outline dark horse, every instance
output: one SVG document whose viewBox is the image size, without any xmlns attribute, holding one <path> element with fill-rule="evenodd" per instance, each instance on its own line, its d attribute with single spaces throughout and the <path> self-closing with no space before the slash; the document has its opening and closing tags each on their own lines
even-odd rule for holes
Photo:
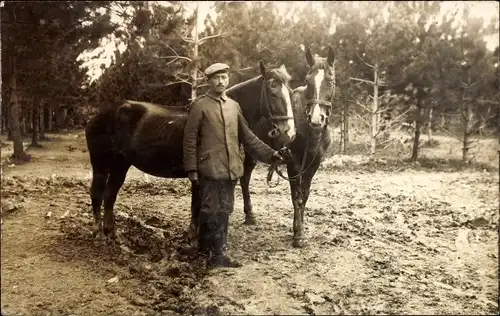
<svg viewBox="0 0 500 316">
<path fill-rule="evenodd" d="M 297 128 L 296 136 L 288 146 L 292 154 L 292 158 L 287 163 L 288 178 L 280 174 L 283 177 L 289 180 L 294 210 L 293 231 L 293 246 L 300 247 L 305 245 L 303 234 L 304 214 L 305 208 L 309 195 L 311 182 L 331 142 L 329 119 L 335 94 L 335 70 L 334 65 L 335 57 L 333 49 L 329 47 L 328 56 L 324 58 L 312 56 L 310 49 L 306 50 L 306 59 L 310 67 L 305 79 L 305 85 L 293 90 L 292 101 Z M 255 163 L 247 155 L 244 175 L 241 180 L 242 192 L 246 214 L 252 214 L 250 195 L 248 186 Z M 273 174 L 271 170 L 268 179 Z"/>
<path fill-rule="evenodd" d="M 163 178 L 186 178 L 187 175 L 183 167 L 183 150 L 182 145 L 183 133 L 188 113 L 187 108 L 176 106 L 161 106 L 143 102 L 127 101 L 102 111 L 90 120 L 86 127 L 86 138 L 93 174 L 91 189 L 92 206 L 95 223 L 94 234 L 102 232 L 107 236 L 116 237 L 115 218 L 113 208 L 119 191 L 131 165 L 146 173 Z M 283 66 L 276 69 L 268 69 L 260 62 L 261 75 L 234 86 L 226 91 L 227 95 L 239 103 L 245 118 L 256 135 L 275 149 L 279 149 L 295 137 L 293 110 L 291 103 L 291 90 L 288 84 L 290 77 Z M 192 215 L 190 229 L 191 234 L 196 232 L 200 207 L 198 186 L 192 185 Z M 104 200 L 104 219 L 101 218 L 101 206 Z"/>
</svg>

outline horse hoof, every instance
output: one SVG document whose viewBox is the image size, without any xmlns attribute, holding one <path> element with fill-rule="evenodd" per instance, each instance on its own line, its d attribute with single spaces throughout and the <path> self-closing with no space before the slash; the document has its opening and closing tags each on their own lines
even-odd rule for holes
<svg viewBox="0 0 500 316">
<path fill-rule="evenodd" d="M 95 239 L 102 239 L 104 237 L 103 234 L 103 229 L 101 224 L 95 224 L 92 230 L 92 237 Z"/>
<path fill-rule="evenodd" d="M 114 242 L 119 241 L 120 237 L 116 230 L 116 228 L 108 228 L 104 227 L 103 232 L 105 237 L 109 240 L 116 241 Z"/>
<path fill-rule="evenodd" d="M 103 233 L 102 231 L 93 231 L 92 233 L 92 237 L 95 241 L 100 242 L 105 241 L 106 239 L 106 238 Z"/>
<path fill-rule="evenodd" d="M 116 244 L 121 246 L 127 244 L 124 241 L 123 235 L 117 232 L 116 231 L 112 237 L 113 239 Z"/>
<path fill-rule="evenodd" d="M 197 228 L 193 225 L 191 224 L 188 229 L 187 232 L 187 236 L 189 241 L 190 240 L 197 239 Z"/>
<path fill-rule="evenodd" d="M 246 215 L 244 224 L 249 225 L 256 225 L 257 223 L 257 222 L 254 216 L 247 216 Z"/>
<path fill-rule="evenodd" d="M 293 241 L 293 247 L 298 248 L 303 248 L 307 246 L 307 243 L 304 238 L 294 238 Z"/>
<path fill-rule="evenodd" d="M 125 243 L 122 234 L 119 233 L 115 231 L 111 231 L 106 235 L 106 239 L 109 243 L 113 243 L 119 245 L 124 245 Z"/>
</svg>

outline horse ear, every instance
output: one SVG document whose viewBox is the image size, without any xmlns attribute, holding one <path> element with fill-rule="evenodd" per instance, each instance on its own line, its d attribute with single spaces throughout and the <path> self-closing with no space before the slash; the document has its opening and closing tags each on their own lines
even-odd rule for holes
<svg viewBox="0 0 500 316">
<path fill-rule="evenodd" d="M 261 74 L 265 79 L 266 75 L 266 67 L 263 62 L 264 61 L 260 60 L 259 65 Z"/>
<path fill-rule="evenodd" d="M 330 46 L 329 45 L 327 60 L 328 65 L 331 67 L 333 66 L 335 59 L 335 54 L 332 47 Z"/>
<path fill-rule="evenodd" d="M 306 60 L 308 63 L 311 68 L 314 64 L 314 59 L 310 50 L 310 48 L 307 48 L 306 53 Z"/>
</svg>

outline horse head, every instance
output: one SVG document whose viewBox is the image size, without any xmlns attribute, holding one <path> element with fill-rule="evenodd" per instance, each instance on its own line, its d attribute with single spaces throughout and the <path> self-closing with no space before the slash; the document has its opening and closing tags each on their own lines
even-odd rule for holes
<svg viewBox="0 0 500 316">
<path fill-rule="evenodd" d="M 291 78 L 283 64 L 278 68 L 268 69 L 261 60 L 260 67 L 262 87 L 260 99 L 261 109 L 260 109 L 262 117 L 267 119 L 271 123 L 271 127 L 268 133 L 269 138 L 277 145 L 272 147 L 280 147 L 294 139 L 296 133 L 296 129 L 291 100 L 291 95 L 292 91 L 289 84 Z"/>
<path fill-rule="evenodd" d="M 305 91 L 306 105 L 305 109 L 307 120 L 311 128 L 316 129 L 321 129 L 328 125 L 328 119 L 331 113 L 333 100 L 335 95 L 335 88 L 336 84 L 334 63 L 335 61 L 335 55 L 332 47 L 330 45 L 327 57 L 313 57 L 309 48 L 306 51 L 306 59 L 310 68 L 305 79 L 306 87 Z"/>
</svg>

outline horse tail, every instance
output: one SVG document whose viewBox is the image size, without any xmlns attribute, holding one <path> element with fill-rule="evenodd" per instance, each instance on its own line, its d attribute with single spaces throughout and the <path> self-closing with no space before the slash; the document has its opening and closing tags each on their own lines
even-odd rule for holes
<svg viewBox="0 0 500 316">
<path fill-rule="evenodd" d="M 85 131 L 88 153 L 89 151 L 91 165 L 94 171 L 104 172 L 109 169 L 112 163 L 113 153 L 113 142 L 115 131 L 115 111 L 109 109 L 97 113 L 87 124 Z"/>
</svg>

